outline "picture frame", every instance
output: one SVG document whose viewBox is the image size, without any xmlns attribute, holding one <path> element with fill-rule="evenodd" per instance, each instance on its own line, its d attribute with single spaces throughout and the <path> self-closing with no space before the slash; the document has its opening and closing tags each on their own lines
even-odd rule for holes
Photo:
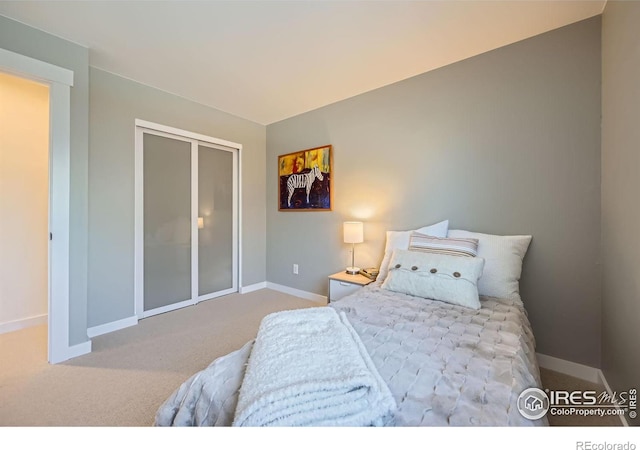
<svg viewBox="0 0 640 450">
<path fill-rule="evenodd" d="M 333 152 L 332 145 L 325 145 L 278 156 L 278 180 L 279 184 L 278 195 L 279 211 L 287 212 L 296 211 L 332 211 L 333 179 Z"/>
</svg>

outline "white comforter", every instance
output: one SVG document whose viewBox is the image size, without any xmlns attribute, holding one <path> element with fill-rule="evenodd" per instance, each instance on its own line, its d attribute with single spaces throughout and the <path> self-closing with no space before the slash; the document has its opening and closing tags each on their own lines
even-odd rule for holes
<svg viewBox="0 0 640 450">
<path fill-rule="evenodd" d="M 329 306 L 343 312 L 361 339 L 380 375 L 387 384 L 397 403 L 394 426 L 518 426 L 547 425 L 546 419 L 531 421 L 521 416 L 516 406 L 518 395 L 528 387 L 540 386 L 538 366 L 535 359 L 534 338 L 522 303 L 518 300 L 482 298 L 482 308 L 477 311 L 441 302 L 417 298 L 381 289 L 377 282 Z M 210 425 L 232 425 L 246 365 L 254 342 L 249 342 L 241 349 L 216 360 L 207 368 L 188 379 L 158 410 L 155 424 L 159 426 Z"/>
</svg>

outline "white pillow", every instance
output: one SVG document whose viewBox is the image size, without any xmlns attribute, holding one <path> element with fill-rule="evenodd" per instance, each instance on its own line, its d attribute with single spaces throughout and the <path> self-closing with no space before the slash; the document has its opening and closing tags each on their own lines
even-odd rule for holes
<svg viewBox="0 0 640 450">
<path fill-rule="evenodd" d="M 461 230 L 449 230 L 448 236 L 456 238 L 475 238 L 479 240 L 478 249 L 478 256 L 486 259 L 483 274 L 478 283 L 478 289 L 480 295 L 504 298 L 520 298 L 519 285 L 523 260 L 533 236 L 527 235 L 504 236 L 485 234 Z"/>
<path fill-rule="evenodd" d="M 419 229 L 406 231 L 386 231 L 386 240 L 385 253 L 379 269 L 377 280 L 382 281 L 386 278 L 389 262 L 395 249 L 401 249 L 406 250 L 409 246 L 411 235 L 414 231 L 419 233 L 442 238 L 447 237 L 448 227 L 449 220 L 444 220 L 444 221 L 431 225 L 423 227 Z"/>
<path fill-rule="evenodd" d="M 390 263 L 387 277 L 382 285 L 383 289 L 429 299 L 433 299 L 474 309 L 479 310 L 481 306 L 477 283 L 483 272 L 484 259 L 477 257 L 462 257 L 445 254 L 438 254 L 399 249 L 394 251 Z"/>
</svg>

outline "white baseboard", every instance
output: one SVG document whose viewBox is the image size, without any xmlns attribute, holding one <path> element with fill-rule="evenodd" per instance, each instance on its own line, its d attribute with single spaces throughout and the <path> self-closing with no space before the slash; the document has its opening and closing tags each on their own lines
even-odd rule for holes
<svg viewBox="0 0 640 450">
<path fill-rule="evenodd" d="M 610 396 L 614 395 L 605 377 L 603 372 L 599 369 L 565 360 L 538 353 L 536 353 L 537 360 L 540 367 L 554 371 L 590 382 L 603 385 Z M 629 425 L 623 414 L 618 415 L 624 427 Z"/>
<path fill-rule="evenodd" d="M 40 315 L 21 319 L 8 322 L 0 323 L 0 334 L 16 331 L 38 325 L 48 324 L 48 315 L 46 314 Z"/>
<path fill-rule="evenodd" d="M 266 282 L 261 282 L 246 286 L 241 287 L 239 292 L 240 294 L 244 294 L 263 289 L 267 288 L 267 282 L 265 281 Z"/>
<path fill-rule="evenodd" d="M 87 329 L 87 334 L 89 338 L 91 338 L 136 325 L 138 324 L 138 316 L 132 316 L 127 318 L 112 322 L 97 326 L 91 327 Z"/>
<path fill-rule="evenodd" d="M 92 349 L 92 343 L 89 339 L 89 341 L 71 346 L 67 350 L 67 359 L 71 359 L 80 356 L 91 353 Z"/>
<path fill-rule="evenodd" d="M 599 383 L 601 382 L 599 369 L 573 362 L 550 356 L 538 353 L 536 353 L 537 360 L 540 367 L 578 378 L 594 383 Z"/>
<path fill-rule="evenodd" d="M 603 384 L 608 394 L 613 398 L 613 394 L 612 390 L 603 373 L 602 370 L 598 370 L 600 378 L 600 383 Z M 629 424 L 626 418 L 623 414 L 618 414 L 618 415 L 624 427 L 629 427 Z M 616 408 L 619 409 L 621 408 Z"/>
<path fill-rule="evenodd" d="M 91 353 L 92 349 L 92 343 L 90 340 L 79 344 L 69 346 L 63 350 L 61 349 L 57 352 L 56 357 L 53 361 L 49 359 L 49 363 L 54 364 L 59 364 L 71 359 L 87 354 Z"/>
<path fill-rule="evenodd" d="M 320 303 L 327 304 L 327 297 L 317 294 L 278 284 L 270 282 L 266 282 L 266 288 L 274 290 L 288 294 L 305 299 L 312 301 L 316 303 Z"/>
</svg>

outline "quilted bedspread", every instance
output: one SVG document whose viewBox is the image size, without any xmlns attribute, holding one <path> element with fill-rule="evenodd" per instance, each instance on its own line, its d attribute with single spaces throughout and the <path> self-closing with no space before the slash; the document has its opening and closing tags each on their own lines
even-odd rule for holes
<svg viewBox="0 0 640 450">
<path fill-rule="evenodd" d="M 474 310 L 433 300 L 418 298 L 385 290 L 376 282 L 329 306 L 343 312 L 361 339 L 378 371 L 396 400 L 398 407 L 392 424 L 396 426 L 519 426 L 548 425 L 546 418 L 532 421 L 521 416 L 516 406 L 519 394 L 526 388 L 540 386 L 539 371 L 535 357 L 535 341 L 522 301 L 481 297 L 482 309 Z M 241 349 L 216 360 L 208 367 L 184 382 L 158 410 L 155 426 L 211 425 L 231 425 L 245 368 L 252 346 L 251 341 Z"/>
</svg>

